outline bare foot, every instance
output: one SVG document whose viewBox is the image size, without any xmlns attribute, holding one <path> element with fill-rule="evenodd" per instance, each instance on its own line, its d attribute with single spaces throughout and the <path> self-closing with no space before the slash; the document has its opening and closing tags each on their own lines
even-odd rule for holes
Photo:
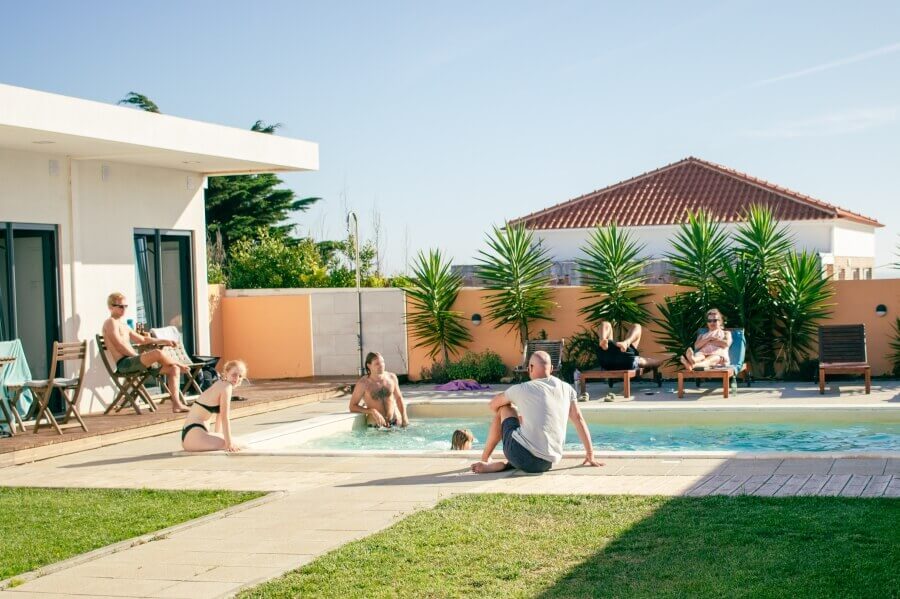
<svg viewBox="0 0 900 599">
<path fill-rule="evenodd" d="M 173 403 L 172 409 L 173 413 L 185 413 L 189 411 L 188 407 L 182 404 L 175 404 Z"/>
<path fill-rule="evenodd" d="M 476 473 L 491 473 L 503 471 L 506 467 L 506 462 L 502 461 L 490 462 L 482 461 L 471 464 L 471 470 Z"/>
<path fill-rule="evenodd" d="M 693 370 L 693 364 L 690 362 L 688 360 L 685 356 L 680 356 L 680 360 L 683 366 L 684 366 L 686 370 L 691 371 Z"/>
<path fill-rule="evenodd" d="M 623 353 L 628 351 L 628 345 L 623 342 L 616 342 L 615 344 Z"/>
<path fill-rule="evenodd" d="M 601 339 L 599 343 L 600 346 L 605 352 L 608 348 L 609 339 Z"/>
<path fill-rule="evenodd" d="M 685 353 L 685 357 L 692 365 L 696 363 L 696 361 L 693 349 L 689 347 L 686 351 Z"/>
</svg>

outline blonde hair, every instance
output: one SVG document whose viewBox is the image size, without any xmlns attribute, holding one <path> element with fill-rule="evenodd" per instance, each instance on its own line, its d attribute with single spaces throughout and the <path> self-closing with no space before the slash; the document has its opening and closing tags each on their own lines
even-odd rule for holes
<svg viewBox="0 0 900 599">
<path fill-rule="evenodd" d="M 225 363 L 222 370 L 223 374 L 227 373 L 232 370 L 237 369 L 241 371 L 242 375 L 246 377 L 247 373 L 247 368 L 246 363 L 242 360 L 231 360 Z"/>
<path fill-rule="evenodd" d="M 711 314 L 715 314 L 718 318 L 722 327 L 726 323 L 723 315 L 717 308 L 713 308 L 706 311 L 706 315 L 707 319 Z"/>
<path fill-rule="evenodd" d="M 113 292 L 108 295 L 107 300 L 107 305 L 110 309 L 118 300 L 124 299 L 125 297 L 124 293 L 120 292 Z"/>
<path fill-rule="evenodd" d="M 451 450 L 462 450 L 466 449 L 466 445 L 470 443 L 474 440 L 474 435 L 469 429 L 458 429 L 452 434 L 451 445 Z"/>
</svg>

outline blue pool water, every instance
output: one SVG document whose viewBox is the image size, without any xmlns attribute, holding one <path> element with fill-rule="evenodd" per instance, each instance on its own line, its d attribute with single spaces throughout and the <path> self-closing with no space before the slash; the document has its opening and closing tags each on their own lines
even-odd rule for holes
<svg viewBox="0 0 900 599">
<path fill-rule="evenodd" d="M 633 425 L 588 423 L 596 451 L 734 451 L 760 452 L 777 451 L 900 451 L 900 422 L 797 423 L 780 422 L 774 423 L 667 425 Z M 376 430 L 369 428 L 340 433 L 289 446 L 290 449 L 347 450 L 403 450 L 436 451 L 450 450 L 451 435 L 456 428 L 470 428 L 476 439 L 473 449 L 483 448 L 489 422 L 483 419 L 429 418 L 413 420 L 407 429 Z M 582 447 L 571 424 L 566 437 L 566 449 L 577 451 Z"/>
</svg>

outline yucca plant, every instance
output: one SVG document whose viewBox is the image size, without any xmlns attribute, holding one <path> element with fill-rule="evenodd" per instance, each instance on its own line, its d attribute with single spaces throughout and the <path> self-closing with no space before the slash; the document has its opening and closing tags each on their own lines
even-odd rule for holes
<svg viewBox="0 0 900 599">
<path fill-rule="evenodd" d="M 605 228 L 599 227 L 593 231 L 582 251 L 586 257 L 575 260 L 587 292 L 587 297 L 596 300 L 578 311 L 595 325 L 604 320 L 612 323 L 615 328 L 617 338 L 621 339 L 624 333 L 623 322 L 644 324 L 648 321 L 649 313 L 643 300 L 649 296 L 646 290 L 646 278 L 643 273 L 643 263 L 639 258 L 643 247 L 634 241 L 626 230 L 613 224 Z"/>
<path fill-rule="evenodd" d="M 653 320 L 659 327 L 655 332 L 657 341 L 665 348 L 667 353 L 671 355 L 668 362 L 673 365 L 678 365 L 680 356 L 693 344 L 696 338 L 698 329 L 705 324 L 703 321 L 706 304 L 702 303 L 700 296 L 696 291 L 690 291 L 668 296 L 663 299 L 663 303 L 656 304 L 661 316 Z"/>
<path fill-rule="evenodd" d="M 734 269 L 724 277 L 722 282 L 727 286 L 727 278 L 736 268 L 742 270 L 744 275 L 741 282 L 744 292 L 739 302 L 732 304 L 719 301 L 720 308 L 731 313 L 730 323 L 734 326 L 743 326 L 747 335 L 750 360 L 757 370 L 767 375 L 774 375 L 775 350 L 774 333 L 777 295 L 780 271 L 792 246 L 792 238 L 785 227 L 780 225 L 769 207 L 754 205 L 747 210 L 747 220 L 738 226 L 734 235 L 734 246 L 732 250 L 732 262 Z"/>
<path fill-rule="evenodd" d="M 831 304 L 827 303 L 834 293 L 827 279 L 823 278 L 820 265 L 817 256 L 804 252 L 790 252 L 779 270 L 779 286 L 777 290 L 778 301 L 775 305 L 775 335 L 778 348 L 777 359 L 781 362 L 786 373 L 794 373 L 798 371 L 801 363 L 809 354 L 817 337 L 819 323 L 830 315 Z"/>
<path fill-rule="evenodd" d="M 523 348 L 529 337 L 529 325 L 535 320 L 552 320 L 551 311 L 555 304 L 552 299 L 553 295 L 549 274 L 552 263 L 547 251 L 534 243 L 532 233 L 520 225 L 503 228 L 494 227 L 492 233 L 487 236 L 488 251 L 480 250 L 476 274 L 486 282 L 485 289 L 493 291 L 487 299 L 488 318 L 494 322 L 495 328 L 508 327 L 517 334 Z"/>
<path fill-rule="evenodd" d="M 891 361 L 893 375 L 896 377 L 900 376 L 900 317 L 897 317 L 893 326 L 894 330 L 894 337 L 889 343 L 892 352 L 888 356 Z"/>
<path fill-rule="evenodd" d="M 473 339 L 469 331 L 464 325 L 462 312 L 452 310 L 463 282 L 459 275 L 452 272 L 450 260 L 444 260 L 439 250 L 431 250 L 426 254 L 420 251 L 412 268 L 413 272 L 411 283 L 405 290 L 412 306 L 407 316 L 407 323 L 411 330 L 413 336 L 419 340 L 415 347 L 425 347 L 429 349 L 429 356 L 434 359 L 441 354 L 445 367 L 449 362 L 451 353 L 458 354 L 460 349 Z"/>
<path fill-rule="evenodd" d="M 713 220 L 709 213 L 701 210 L 687 213 L 687 221 L 681 224 L 672 243 L 673 251 L 664 255 L 670 264 L 673 277 L 678 284 L 694 288 L 697 292 L 700 305 L 710 308 L 718 279 L 729 257 L 728 239 L 726 234 L 719 223 Z"/>
</svg>

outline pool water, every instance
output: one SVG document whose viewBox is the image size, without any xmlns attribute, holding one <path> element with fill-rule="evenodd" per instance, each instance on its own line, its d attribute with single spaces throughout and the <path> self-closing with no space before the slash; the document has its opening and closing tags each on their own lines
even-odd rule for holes
<svg viewBox="0 0 900 599">
<path fill-rule="evenodd" d="M 900 422 L 836 422 L 818 423 L 778 422 L 735 424 L 719 423 L 684 425 L 639 424 L 635 425 L 588 423 L 595 450 L 602 451 L 744 451 L 748 452 L 789 451 L 821 452 L 828 451 L 900 451 Z M 355 429 L 287 446 L 283 449 L 318 450 L 396 450 L 449 451 L 452 432 L 458 428 L 471 430 L 476 438 L 472 449 L 482 449 L 487 435 L 489 421 L 485 419 L 429 418 L 413 420 L 407 429 Z M 576 451 L 582 448 L 573 426 L 568 425 L 566 449 Z"/>
</svg>

